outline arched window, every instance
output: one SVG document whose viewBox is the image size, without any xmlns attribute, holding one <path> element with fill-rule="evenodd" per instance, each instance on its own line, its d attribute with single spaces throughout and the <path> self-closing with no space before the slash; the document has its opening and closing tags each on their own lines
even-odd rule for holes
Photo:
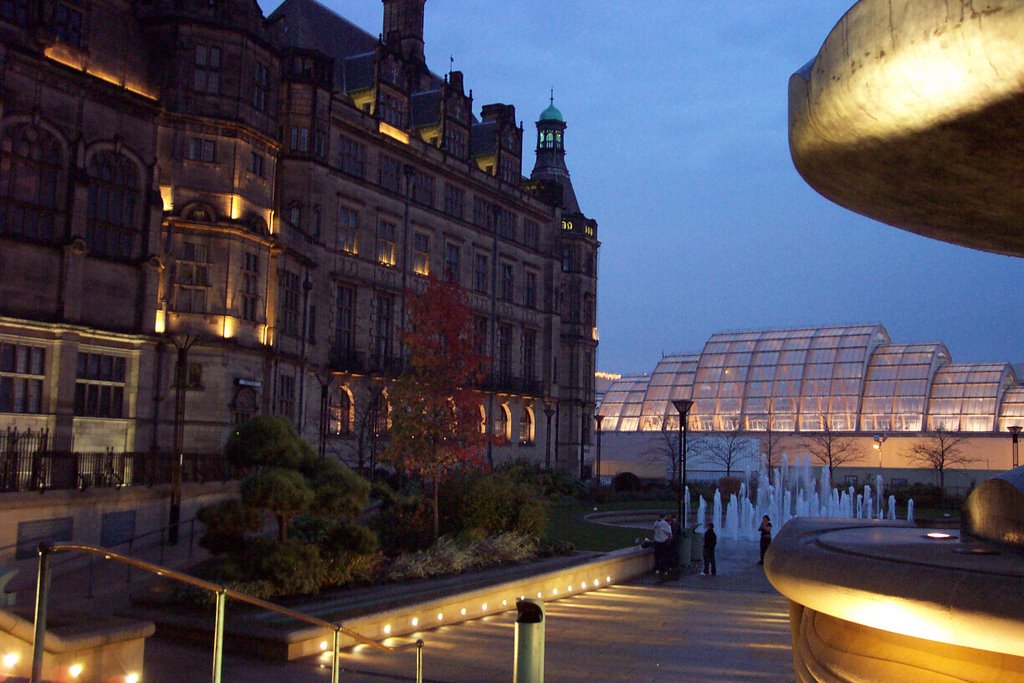
<svg viewBox="0 0 1024 683">
<path fill-rule="evenodd" d="M 138 172 L 132 161 L 125 156 L 111 151 L 103 151 L 93 155 L 88 165 L 89 185 L 86 239 L 92 254 L 124 259 L 132 258 L 137 251 L 136 239 L 138 232 L 141 192 Z"/>
<path fill-rule="evenodd" d="M 258 402 L 258 398 L 255 389 L 251 387 L 240 387 L 237 391 L 231 406 L 233 421 L 236 425 L 248 420 L 256 415 L 259 407 Z"/>
<path fill-rule="evenodd" d="M 390 404 L 386 394 L 382 392 L 372 399 L 370 407 L 370 423 L 376 436 L 383 436 L 390 430 Z"/>
<path fill-rule="evenodd" d="M 58 195 L 64 168 L 64 156 L 60 145 L 54 136 L 42 129 L 26 124 L 8 127 L 0 141 L 0 235 L 18 237 L 50 243 L 58 238 L 57 229 L 59 222 Z"/>
<path fill-rule="evenodd" d="M 329 410 L 329 426 L 331 434 L 342 436 L 350 434 L 353 428 L 353 402 L 351 394 L 347 387 L 340 387 L 333 397 Z"/>
<path fill-rule="evenodd" d="M 494 436 L 503 441 L 508 441 L 511 437 L 510 411 L 506 404 L 501 404 L 495 407 L 494 422 Z"/>
<path fill-rule="evenodd" d="M 528 406 L 524 406 L 522 410 L 519 426 L 519 441 L 520 445 L 533 445 L 535 438 L 535 425 L 533 411 L 532 407 Z"/>
</svg>

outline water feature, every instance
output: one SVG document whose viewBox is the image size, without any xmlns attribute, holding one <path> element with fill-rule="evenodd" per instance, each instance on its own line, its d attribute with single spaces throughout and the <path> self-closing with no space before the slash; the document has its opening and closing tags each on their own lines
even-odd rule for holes
<svg viewBox="0 0 1024 683">
<path fill-rule="evenodd" d="M 703 497 L 699 499 L 695 521 L 702 532 L 705 520 L 712 521 L 722 538 L 755 540 L 758 536 L 758 527 L 763 515 L 769 515 L 777 532 L 790 519 L 796 516 L 829 518 L 896 519 L 896 501 L 893 495 L 885 496 L 882 475 L 876 476 L 874 489 L 866 483 L 859 494 L 852 485 L 843 490 L 832 487 L 828 467 L 821 467 L 819 479 L 815 481 L 815 469 L 811 464 L 809 455 L 798 458 L 793 466 L 784 454 L 781 466 L 775 468 L 771 479 L 763 464 L 756 473 L 747 471 L 737 495 L 723 494 L 717 487 L 709 504 Z M 757 481 L 756 496 L 752 494 L 746 482 Z M 913 500 L 908 502 L 908 521 L 913 521 Z M 689 510 L 690 493 L 688 487 L 685 493 L 687 510 Z"/>
</svg>

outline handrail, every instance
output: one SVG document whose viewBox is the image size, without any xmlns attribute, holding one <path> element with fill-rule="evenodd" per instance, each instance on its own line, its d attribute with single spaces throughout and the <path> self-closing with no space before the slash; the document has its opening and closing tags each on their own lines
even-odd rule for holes
<svg viewBox="0 0 1024 683">
<path fill-rule="evenodd" d="M 422 683 L 422 650 L 424 643 L 422 639 L 404 645 L 390 646 L 377 642 L 339 624 L 332 623 L 197 577 L 95 546 L 69 543 L 51 543 L 43 541 L 38 545 L 39 565 L 34 625 L 35 626 L 31 683 L 42 683 L 43 641 L 45 633 L 49 585 L 48 561 L 51 554 L 59 552 L 79 552 L 101 556 L 105 559 L 117 561 L 139 569 L 214 593 L 216 597 L 214 640 L 213 683 L 220 683 L 223 652 L 224 601 L 229 597 L 239 601 L 332 631 L 334 636 L 331 682 L 338 683 L 340 674 L 340 636 L 344 634 L 357 642 L 382 652 L 393 654 L 413 648 L 417 648 L 416 669 L 416 682 Z"/>
</svg>

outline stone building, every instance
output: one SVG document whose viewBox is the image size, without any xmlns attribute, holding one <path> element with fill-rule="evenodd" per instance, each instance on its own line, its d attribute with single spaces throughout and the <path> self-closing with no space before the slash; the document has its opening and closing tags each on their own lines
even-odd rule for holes
<svg viewBox="0 0 1024 683">
<path fill-rule="evenodd" d="M 536 123 L 536 164 L 528 180 L 522 175 L 524 131 L 511 104 L 486 104 L 477 117 L 461 71 L 435 75 L 423 61 L 423 0 L 384 0 L 384 26 L 378 39 L 313 0 L 287 0 L 267 18 L 253 0 L 0 0 L 0 429 L 46 430 L 51 447 L 77 450 L 170 451 L 179 425 L 186 451 L 218 451 L 233 424 L 256 414 L 286 414 L 310 442 L 355 464 L 370 464 L 387 432 L 387 391 L 405 362 L 399 342 L 408 294 L 422 290 L 428 277 L 453 279 L 469 291 L 481 351 L 491 358 L 491 372 L 480 389 L 482 421 L 502 438 L 491 454 L 495 461 L 522 457 L 576 470 L 588 456 L 594 402 L 597 224 L 581 212 L 564 161 L 566 123 L 552 102 Z"/>
</svg>

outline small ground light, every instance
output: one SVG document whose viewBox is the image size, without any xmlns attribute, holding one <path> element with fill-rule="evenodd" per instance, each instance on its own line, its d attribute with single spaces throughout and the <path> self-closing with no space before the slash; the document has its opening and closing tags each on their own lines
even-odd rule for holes
<svg viewBox="0 0 1024 683">
<path fill-rule="evenodd" d="M 569 585 L 567 590 L 569 591 L 567 592 L 572 592 L 573 590 L 573 585 Z"/>
<path fill-rule="evenodd" d="M 320 648 L 322 651 L 326 651 L 328 647 L 328 645 L 327 641 L 321 641 L 320 644 Z"/>
<path fill-rule="evenodd" d="M 538 592 L 537 594 L 537 598 L 540 599 L 542 598 L 542 592 Z"/>
<path fill-rule="evenodd" d="M 443 619 L 443 613 L 438 613 L 437 615 L 437 619 L 438 621 L 442 621 Z"/>
<path fill-rule="evenodd" d="M 465 608 L 461 608 L 460 613 L 463 617 L 464 616 L 467 614 L 467 609 Z"/>
<path fill-rule="evenodd" d="M 139 683 L 140 679 L 140 674 L 133 672 L 125 675 L 125 683 Z"/>
<path fill-rule="evenodd" d="M 508 600 L 504 599 L 502 601 L 502 606 L 507 606 L 507 601 Z"/>
<path fill-rule="evenodd" d="M 482 612 L 483 611 L 487 611 L 488 608 L 488 604 L 487 603 L 483 603 L 481 607 Z"/>
<path fill-rule="evenodd" d="M 419 621 L 418 618 L 414 617 L 411 621 L 411 625 L 414 627 L 418 626 Z"/>
<path fill-rule="evenodd" d="M 611 582 L 611 578 L 610 576 L 606 576 L 606 583 L 610 583 Z"/>
<path fill-rule="evenodd" d="M 386 624 L 383 628 L 384 635 L 385 634 L 390 634 L 392 629 L 391 625 L 390 624 Z"/>
<path fill-rule="evenodd" d="M 70 666 L 68 670 L 69 674 L 72 678 L 78 678 L 82 673 L 84 669 L 83 664 L 77 663 Z"/>
<path fill-rule="evenodd" d="M 558 589 L 556 588 L 554 589 L 552 589 L 552 594 L 557 596 L 558 594 Z"/>
<path fill-rule="evenodd" d="M 19 655 L 15 652 L 3 654 L 2 662 L 4 667 L 8 669 L 12 668 L 16 665 L 19 660 Z"/>
</svg>

